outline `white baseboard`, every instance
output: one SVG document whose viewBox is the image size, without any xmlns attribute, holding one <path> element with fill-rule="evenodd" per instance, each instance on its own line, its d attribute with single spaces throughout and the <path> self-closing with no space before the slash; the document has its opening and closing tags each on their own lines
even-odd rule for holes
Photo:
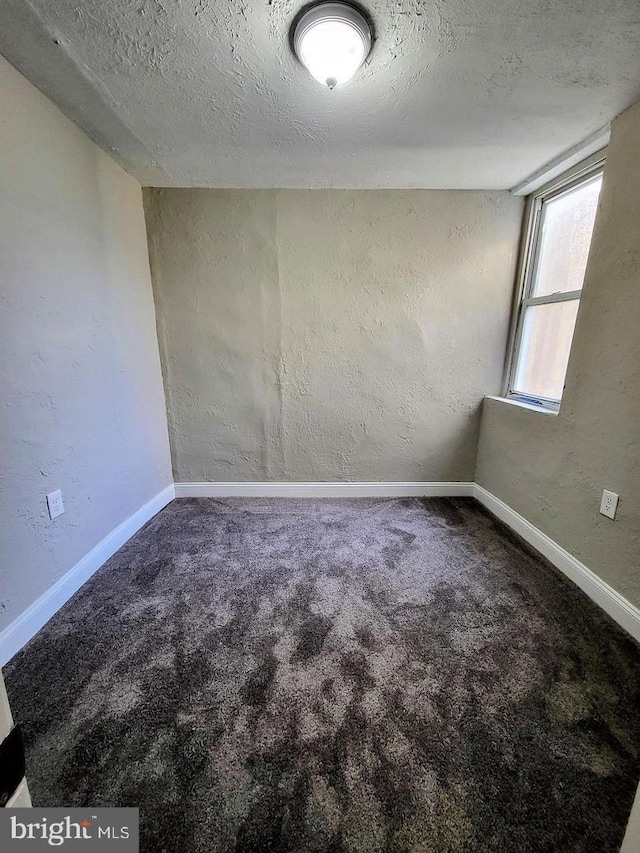
<svg viewBox="0 0 640 853">
<path fill-rule="evenodd" d="M 176 496 L 173 484 L 158 494 L 113 530 L 43 594 L 0 633 L 0 666 L 4 666 L 49 620 L 88 579 L 129 539 L 149 520 Z"/>
<path fill-rule="evenodd" d="M 640 610 L 557 543 L 487 490 L 475 483 L 465 482 L 381 482 L 365 483 L 343 482 L 333 483 L 196 482 L 175 484 L 176 497 L 290 497 L 294 498 L 313 497 L 332 497 L 473 496 L 492 513 L 517 533 L 570 579 L 623 628 L 640 642 Z"/>
<path fill-rule="evenodd" d="M 456 496 L 473 496 L 475 484 L 470 482 L 372 482 L 368 483 L 348 482 L 313 482 L 309 483 L 277 482 L 193 482 L 191 483 L 175 483 L 175 497 L 287 497 L 296 498 L 351 497 Z"/>
<path fill-rule="evenodd" d="M 640 641 L 640 610 L 564 549 L 502 501 L 479 485 L 471 482 L 321 483 L 207 482 L 201 483 L 177 483 L 166 488 L 111 532 L 0 634 L 0 666 L 6 664 L 46 623 L 79 588 L 136 532 L 175 497 L 396 497 L 413 496 L 437 497 L 472 496 L 543 555 L 638 641 Z"/>
<path fill-rule="evenodd" d="M 640 610 L 558 544 L 498 498 L 481 486 L 475 484 L 474 497 L 494 515 L 518 534 L 529 544 L 538 551 L 571 580 L 636 640 L 640 642 Z"/>
</svg>

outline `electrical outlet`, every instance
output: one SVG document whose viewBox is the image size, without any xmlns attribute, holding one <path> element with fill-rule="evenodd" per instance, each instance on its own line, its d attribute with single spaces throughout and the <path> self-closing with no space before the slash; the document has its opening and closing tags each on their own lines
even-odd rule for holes
<svg viewBox="0 0 640 853">
<path fill-rule="evenodd" d="M 56 490 L 46 496 L 49 514 L 51 519 L 54 519 L 64 513 L 64 507 L 61 490 Z"/>
<path fill-rule="evenodd" d="M 615 518 L 619 497 L 619 495 L 610 491 L 605 489 L 603 492 L 600 508 L 600 513 L 611 519 Z"/>
</svg>

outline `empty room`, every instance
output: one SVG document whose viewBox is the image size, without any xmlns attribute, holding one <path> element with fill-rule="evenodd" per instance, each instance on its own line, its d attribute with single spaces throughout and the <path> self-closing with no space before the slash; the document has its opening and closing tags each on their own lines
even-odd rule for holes
<svg viewBox="0 0 640 853">
<path fill-rule="evenodd" d="M 91 849 L 171 853 L 640 853 L 640 8 L 637 0 L 450 0 L 363 0 L 356 3 L 286 0 L 2 0 L 0 15 L 0 850 Z"/>
</svg>

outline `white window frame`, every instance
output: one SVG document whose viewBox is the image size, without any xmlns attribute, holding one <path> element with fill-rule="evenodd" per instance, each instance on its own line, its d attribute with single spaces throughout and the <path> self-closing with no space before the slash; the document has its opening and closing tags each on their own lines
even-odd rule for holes
<svg viewBox="0 0 640 853">
<path fill-rule="evenodd" d="M 545 185 L 527 197 L 517 282 L 517 288 L 508 349 L 507 368 L 503 396 L 514 402 L 520 402 L 553 411 L 559 411 L 561 400 L 530 395 L 515 388 L 514 383 L 521 343 L 526 308 L 530 306 L 576 300 L 580 299 L 583 290 L 559 292 L 537 297 L 531 296 L 535 283 L 535 275 L 540 249 L 545 203 L 570 191 L 603 173 L 605 162 L 605 151 L 600 151 Z"/>
</svg>

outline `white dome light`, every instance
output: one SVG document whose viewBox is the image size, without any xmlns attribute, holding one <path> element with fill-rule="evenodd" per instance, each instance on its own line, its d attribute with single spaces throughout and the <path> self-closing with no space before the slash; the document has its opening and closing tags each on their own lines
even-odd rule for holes
<svg viewBox="0 0 640 853">
<path fill-rule="evenodd" d="M 368 56 L 371 46 L 371 29 L 365 17 L 356 8 L 345 3 L 335 2 L 322 2 L 306 11 L 295 24 L 293 39 L 295 53 L 308 70 L 313 78 L 332 89 L 349 81 Z"/>
</svg>

